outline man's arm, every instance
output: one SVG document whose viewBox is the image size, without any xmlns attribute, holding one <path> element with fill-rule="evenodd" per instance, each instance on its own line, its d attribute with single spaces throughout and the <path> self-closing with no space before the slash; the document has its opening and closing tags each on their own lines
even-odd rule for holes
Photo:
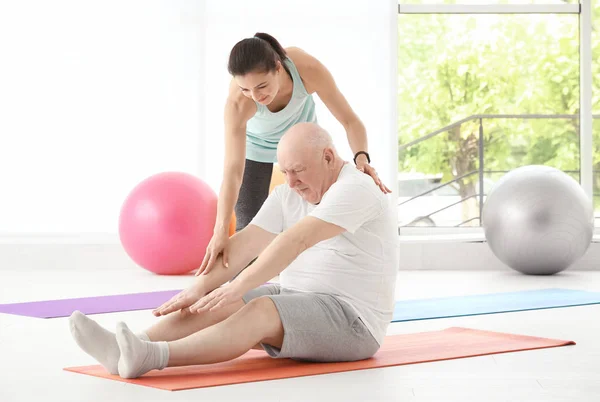
<svg viewBox="0 0 600 402">
<path fill-rule="evenodd" d="M 277 236 L 264 250 L 256 261 L 239 275 L 233 283 L 240 287 L 242 294 L 264 283 L 279 274 L 299 256 L 302 252 L 320 242 L 332 238 L 346 231 L 344 228 L 311 216 L 307 216 L 290 228 Z"/>
<path fill-rule="evenodd" d="M 185 309 L 191 306 L 204 296 L 233 278 L 241 271 L 257 256 L 269 245 L 276 235 L 254 225 L 249 225 L 245 228 L 231 237 L 229 267 L 225 267 L 221 256 L 216 260 L 214 266 L 209 272 L 196 277 L 193 284 L 154 310 L 153 313 L 155 316 L 166 315 L 179 310 Z"/>
<path fill-rule="evenodd" d="M 360 180 L 351 180 L 345 184 L 336 185 L 328 190 L 327 195 L 312 212 L 290 228 L 278 235 L 260 255 L 258 259 L 227 286 L 216 289 L 195 304 L 196 311 L 204 311 L 217 309 L 236 301 L 250 290 L 259 286 L 282 271 L 304 251 L 320 242 L 334 237 L 346 232 L 353 233 L 366 223 L 381 214 L 383 207 L 386 203 L 384 196 L 378 190 L 373 183 L 360 177 Z M 271 232 L 279 232 L 277 225 L 273 225 Z"/>
<path fill-rule="evenodd" d="M 219 256 L 213 268 L 208 273 L 199 275 L 198 280 L 203 289 L 207 293 L 222 285 L 233 278 L 245 268 L 255 258 L 265 250 L 277 235 L 269 232 L 255 225 L 250 224 L 230 238 L 230 248 L 229 267 L 225 267 L 221 256 Z M 266 280 L 271 279 L 274 275 Z"/>
<path fill-rule="evenodd" d="M 335 187 L 328 190 L 327 195 L 312 212 L 275 238 L 254 263 L 238 276 L 230 285 L 234 285 L 235 294 L 243 293 L 256 287 L 280 273 L 304 251 L 320 242 L 334 237 L 346 232 L 353 233 L 366 222 L 373 219 L 381 213 L 384 203 L 384 197 L 369 180 L 365 180 L 361 177 L 359 181 L 355 180 L 342 184 L 336 183 Z"/>
</svg>

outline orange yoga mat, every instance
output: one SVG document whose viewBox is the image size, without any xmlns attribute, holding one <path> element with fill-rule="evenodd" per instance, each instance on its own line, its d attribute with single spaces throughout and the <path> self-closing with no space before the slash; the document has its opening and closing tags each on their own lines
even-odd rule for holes
<svg viewBox="0 0 600 402">
<path fill-rule="evenodd" d="M 454 327 L 439 331 L 387 336 L 382 346 L 375 356 L 364 361 L 335 363 L 312 363 L 300 362 L 288 359 L 273 359 L 264 352 L 253 350 L 234 360 L 217 364 L 167 368 L 161 371 L 155 370 L 137 379 L 128 380 L 109 374 L 100 366 L 69 367 L 64 370 L 125 382 L 172 391 L 215 386 L 314 375 L 428 362 L 527 350 L 555 347 L 576 344 L 572 341 L 567 341 Z"/>
</svg>

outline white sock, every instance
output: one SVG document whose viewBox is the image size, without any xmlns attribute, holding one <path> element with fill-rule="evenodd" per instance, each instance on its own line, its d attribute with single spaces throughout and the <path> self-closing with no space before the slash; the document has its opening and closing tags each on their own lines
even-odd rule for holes
<svg viewBox="0 0 600 402">
<path fill-rule="evenodd" d="M 79 311 L 74 311 L 70 317 L 69 324 L 71 333 L 76 342 L 82 350 L 95 359 L 111 374 L 118 375 L 118 364 L 120 353 L 115 334 L 102 327 L 93 320 L 89 318 Z M 145 333 L 136 334 L 141 339 L 150 341 Z"/>
<path fill-rule="evenodd" d="M 120 376 L 124 378 L 136 378 L 154 369 L 161 370 L 167 366 L 169 358 L 169 352 L 168 343 L 163 341 L 159 342 L 152 342 L 140 340 L 136 335 L 131 332 L 125 323 L 119 322 L 117 325 L 116 336 L 117 342 L 121 355 L 118 362 L 118 371 Z"/>
</svg>

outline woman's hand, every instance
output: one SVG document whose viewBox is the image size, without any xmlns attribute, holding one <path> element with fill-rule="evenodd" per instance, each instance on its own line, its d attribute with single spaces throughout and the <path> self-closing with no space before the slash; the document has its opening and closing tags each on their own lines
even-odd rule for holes
<svg viewBox="0 0 600 402">
<path fill-rule="evenodd" d="M 228 284 L 214 290 L 202 298 L 190 307 L 190 312 L 195 313 L 199 313 L 207 311 L 212 311 L 226 306 L 241 299 L 244 294 L 243 288 L 239 286 L 239 282 L 233 281 Z"/>
<path fill-rule="evenodd" d="M 223 256 L 222 260 L 225 267 L 228 267 L 228 256 L 229 238 L 229 234 L 225 232 L 216 232 L 212 237 L 207 247 L 205 255 L 201 265 L 195 275 L 208 274 L 213 267 L 219 255 L 222 254 Z"/>
<path fill-rule="evenodd" d="M 391 193 L 391 190 L 387 186 L 383 184 L 378 175 L 375 169 L 366 162 L 364 162 L 357 160 L 356 165 L 357 169 L 358 169 L 364 173 L 370 175 L 381 190 L 383 192 L 386 194 Z"/>
<path fill-rule="evenodd" d="M 197 283 L 182 291 L 176 295 L 159 307 L 151 312 L 157 317 L 166 315 L 176 311 L 182 310 L 182 312 L 200 300 L 205 296 L 205 291 Z"/>
</svg>

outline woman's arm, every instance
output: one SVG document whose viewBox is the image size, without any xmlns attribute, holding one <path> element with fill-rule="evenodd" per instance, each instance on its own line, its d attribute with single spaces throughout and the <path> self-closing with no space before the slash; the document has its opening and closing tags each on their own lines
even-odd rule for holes
<svg viewBox="0 0 600 402">
<path fill-rule="evenodd" d="M 252 100 L 247 98 L 241 94 L 239 89 L 233 81 L 230 87 L 230 92 L 225 107 L 224 115 L 225 123 L 225 153 L 223 171 L 223 179 L 220 191 L 218 204 L 217 217 L 215 225 L 215 233 L 228 233 L 230 221 L 239 193 L 243 177 L 245 162 L 246 138 L 246 122 L 256 113 L 256 106 Z"/>
<path fill-rule="evenodd" d="M 298 48 L 291 48 L 287 49 L 289 57 L 294 61 L 303 80 L 305 87 L 309 93 L 316 93 L 333 115 L 345 129 L 350 147 L 354 156 L 360 151 L 368 153 L 368 141 L 365 127 L 359 117 L 353 110 L 348 102 L 337 86 L 332 75 L 326 67 L 318 60 L 312 56 Z M 374 168 L 370 166 L 368 158 L 365 154 L 361 154 L 356 157 L 356 164 L 357 168 L 373 177 L 374 181 L 384 192 L 389 193 L 390 191 L 380 180 Z"/>
<path fill-rule="evenodd" d="M 287 51 L 289 56 L 295 63 L 302 78 L 305 87 L 309 93 L 316 93 L 333 115 L 342 125 L 346 131 L 351 149 L 354 155 L 360 151 L 368 152 L 368 142 L 365 128 L 359 117 L 353 110 L 337 86 L 332 75 L 324 65 L 317 59 L 302 50 L 298 48 L 289 48 Z M 361 155 L 356 161 L 364 159 L 367 163 L 365 155 Z"/>
<path fill-rule="evenodd" d="M 201 265 L 199 271 L 209 270 L 222 252 L 223 256 L 223 262 L 227 267 L 228 263 L 227 243 L 229 239 L 229 227 L 234 208 L 238 198 L 240 188 L 242 183 L 245 164 L 246 136 L 246 122 L 256 113 L 256 106 L 252 100 L 243 96 L 234 81 L 232 80 L 224 111 L 225 127 L 225 153 L 223 169 L 223 177 L 218 199 L 217 212 L 213 235 L 207 248 L 205 256 Z"/>
</svg>

